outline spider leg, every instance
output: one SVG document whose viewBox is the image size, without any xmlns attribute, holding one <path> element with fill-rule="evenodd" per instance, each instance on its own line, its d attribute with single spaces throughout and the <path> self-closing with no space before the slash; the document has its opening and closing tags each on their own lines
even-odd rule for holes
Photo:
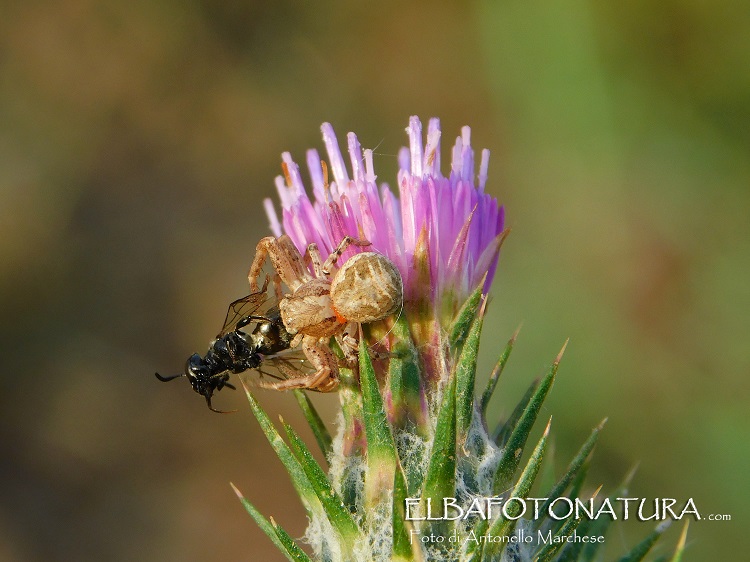
<svg viewBox="0 0 750 562">
<path fill-rule="evenodd" d="M 276 300 L 281 300 L 282 296 L 281 278 L 278 273 L 273 276 L 274 293 Z"/>
<path fill-rule="evenodd" d="M 343 332 L 340 335 L 334 336 L 344 355 L 344 359 L 346 366 L 352 368 L 356 367 L 358 359 L 358 339 L 352 335 L 357 332 L 357 324 L 351 321 L 345 328 Z"/>
<path fill-rule="evenodd" d="M 306 337 L 301 333 L 297 333 L 291 341 L 289 346 L 291 350 L 292 349 L 296 347 L 302 342 L 304 337 Z"/>
<path fill-rule="evenodd" d="M 333 390 L 335 386 L 329 389 L 324 390 L 323 382 L 330 381 L 330 371 L 317 371 L 316 372 L 306 376 L 290 379 L 278 381 L 258 381 L 258 386 L 262 388 L 279 391 L 283 391 L 297 389 L 308 389 L 326 391 Z M 330 387 L 330 382 L 326 383 Z M 339 383 L 336 379 L 336 385 Z"/>
<path fill-rule="evenodd" d="M 359 247 L 363 247 L 371 245 L 371 242 L 363 239 L 357 239 L 350 236 L 345 236 L 339 245 L 323 264 L 322 271 L 325 276 L 330 275 L 331 269 L 336 266 L 338 260 L 342 254 L 351 244 Z"/>
<path fill-rule="evenodd" d="M 304 265 L 303 258 L 291 239 L 288 235 L 283 235 L 276 240 L 273 252 L 270 256 L 275 270 L 283 281 L 293 293 L 299 287 L 312 278 Z"/>
<path fill-rule="evenodd" d="M 273 237 L 265 237 L 259 241 L 256 247 L 256 253 L 248 273 L 248 278 L 251 293 L 259 292 L 258 279 L 262 271 L 262 267 L 269 252 L 269 247 L 275 243 L 276 239 Z"/>
<path fill-rule="evenodd" d="M 329 347 L 323 341 L 311 336 L 305 336 L 302 342 L 303 350 L 306 356 L 318 370 L 308 375 L 280 381 L 270 382 L 260 381 L 259 385 L 264 388 L 282 391 L 293 389 L 309 389 L 324 392 L 329 392 L 337 388 L 339 381 L 339 373 L 335 358 Z"/>
<path fill-rule="evenodd" d="M 275 272 L 283 282 L 293 291 L 310 279 L 311 277 L 305 268 L 302 257 L 291 239 L 287 235 L 283 235 L 277 239 L 271 236 L 262 238 L 256 246 L 256 254 L 248 274 L 251 292 L 259 291 L 258 279 L 261 274 L 266 258 L 269 258 Z M 276 280 L 274 282 L 276 289 Z"/>
<path fill-rule="evenodd" d="M 313 268 L 314 273 L 316 278 L 320 278 L 325 276 L 323 271 L 323 261 L 318 247 L 316 243 L 312 243 L 308 245 L 307 250 L 305 256 L 306 260 L 308 259 L 312 262 Z"/>
</svg>

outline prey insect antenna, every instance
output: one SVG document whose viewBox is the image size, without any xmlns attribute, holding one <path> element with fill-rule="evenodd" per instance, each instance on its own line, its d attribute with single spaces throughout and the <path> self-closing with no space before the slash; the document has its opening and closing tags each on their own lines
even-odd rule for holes
<svg viewBox="0 0 750 562">
<path fill-rule="evenodd" d="M 159 374 L 160 373 L 155 373 L 156 378 L 161 381 L 163 382 L 167 382 L 175 379 L 181 377 L 186 376 L 184 373 L 178 374 L 171 376 L 164 377 Z"/>
</svg>

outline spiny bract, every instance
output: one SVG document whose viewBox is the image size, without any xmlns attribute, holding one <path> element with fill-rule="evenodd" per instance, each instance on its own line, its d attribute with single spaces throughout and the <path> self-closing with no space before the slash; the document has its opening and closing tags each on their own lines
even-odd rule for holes
<svg viewBox="0 0 750 562">
<path fill-rule="evenodd" d="M 514 344 L 515 336 L 505 346 L 481 396 L 475 393 L 477 355 L 489 289 L 505 235 L 503 208 L 485 190 L 490 152 L 483 150 L 477 178 L 468 126 L 454 142 L 449 176 L 444 178 L 440 169 L 440 121 L 430 120 L 424 145 L 420 120 L 412 116 L 407 131 L 411 145 L 399 152 L 398 199 L 386 184 L 377 186 L 370 149 L 363 152 L 355 134 L 348 134 L 351 178 L 331 125 L 321 126 L 333 178 L 315 150 L 308 151 L 307 162 L 313 185 L 314 202 L 308 198 L 298 167 L 287 152 L 282 157 L 284 175 L 275 181 L 283 207 L 281 223 L 270 200 L 264 202 L 275 237 L 287 233 L 300 251 L 315 242 L 324 254 L 333 250 L 345 235 L 368 239 L 373 245 L 365 250 L 384 253 L 399 269 L 405 294 L 403 310 L 383 321 L 364 325 L 359 350 L 359 372 L 342 371 L 341 406 L 335 437 L 331 437 L 306 394 L 295 390 L 297 399 L 329 464 L 327 471 L 316 462 L 308 448 L 291 427 L 284 423 L 287 445 L 248 389 L 250 407 L 289 474 L 311 521 L 305 537 L 316 561 L 467 561 L 595 560 L 601 543 L 564 542 L 561 538 L 574 535 L 603 535 L 610 519 L 556 518 L 546 516 L 549 504 L 542 505 L 539 519 L 521 518 L 519 502 L 510 502 L 487 518 L 477 514 L 483 499 L 495 496 L 525 498 L 530 495 L 547 446 L 550 423 L 528 454 L 527 440 L 557 373 L 562 350 L 542 379 L 533 383 L 510 416 L 500 424 L 489 424 L 484 414 Z M 582 486 L 588 462 L 602 425 L 595 428 L 556 485 L 536 496 L 590 499 Z M 290 561 L 312 560 L 272 519 L 266 519 L 237 491 L 249 514 Z M 665 528 L 660 526 L 622 560 L 641 560 Z M 474 516 L 455 520 L 423 518 L 428 500 L 432 508 L 430 515 L 441 515 L 444 498 L 453 506 L 449 518 L 462 511 Z M 416 510 L 406 519 L 406 498 L 421 498 Z M 523 540 L 540 532 L 556 541 Z M 362 250 L 349 247 L 342 261 Z M 684 544 L 682 540 L 672 560 L 678 560 Z"/>
</svg>

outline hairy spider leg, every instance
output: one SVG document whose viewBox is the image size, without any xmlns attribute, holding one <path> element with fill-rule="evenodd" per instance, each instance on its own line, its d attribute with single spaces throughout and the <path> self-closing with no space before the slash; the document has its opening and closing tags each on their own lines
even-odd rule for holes
<svg viewBox="0 0 750 562">
<path fill-rule="evenodd" d="M 358 339 L 353 335 L 358 333 L 358 325 L 354 322 L 349 322 L 346 326 L 341 334 L 334 336 L 344 355 L 344 361 L 347 367 L 354 368 L 357 366 L 358 358 Z"/>
<path fill-rule="evenodd" d="M 345 236 L 333 253 L 331 253 L 325 262 L 322 267 L 322 271 L 325 276 L 329 276 L 333 267 L 335 267 L 338 260 L 344 251 L 351 245 L 362 247 L 370 246 L 372 242 L 362 239 L 357 239 L 350 236 Z"/>
<path fill-rule="evenodd" d="M 283 235 L 277 239 L 272 236 L 261 239 L 256 247 L 256 253 L 248 274 L 251 292 L 259 291 L 258 279 L 261 274 L 263 265 L 267 257 L 269 257 L 273 268 L 283 283 L 287 285 L 292 292 L 312 278 L 304 266 L 303 259 L 293 242 L 287 235 Z M 275 287 L 277 281 L 274 279 Z M 275 289 L 280 292 L 279 288 Z"/>
<path fill-rule="evenodd" d="M 307 250 L 305 256 L 305 264 L 309 260 L 312 264 L 314 273 L 316 278 L 322 278 L 327 276 L 324 274 L 323 265 L 323 261 L 318 247 L 316 243 L 312 243 L 308 245 Z"/>
<path fill-rule="evenodd" d="M 261 387 L 279 391 L 295 389 L 309 389 L 324 392 L 334 391 L 339 385 L 339 372 L 335 357 L 328 346 L 326 341 L 310 336 L 303 336 L 302 341 L 302 348 L 306 356 L 318 370 L 308 375 L 280 381 L 258 381 Z"/>
</svg>

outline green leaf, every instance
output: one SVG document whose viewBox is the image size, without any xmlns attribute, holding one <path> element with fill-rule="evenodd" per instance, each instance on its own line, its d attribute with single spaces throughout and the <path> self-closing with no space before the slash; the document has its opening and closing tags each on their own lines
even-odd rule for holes
<svg viewBox="0 0 750 562">
<path fill-rule="evenodd" d="M 388 414 L 395 432 L 413 435 L 415 440 L 425 441 L 430 432 L 427 402 L 424 392 L 419 354 L 413 343 L 405 312 L 396 321 L 391 328 L 392 346 L 388 369 L 387 390 L 390 394 L 390 401 L 388 405 Z M 422 486 L 425 474 L 423 469 L 421 456 L 397 450 L 397 455 L 401 454 L 401 468 L 404 472 L 408 494 L 417 494 Z"/>
<path fill-rule="evenodd" d="M 309 556 L 296 544 L 285 530 L 278 525 L 271 516 L 270 522 L 280 541 L 284 545 L 288 558 L 294 562 L 312 562 Z"/>
<path fill-rule="evenodd" d="M 366 441 L 363 430 L 363 420 L 362 399 L 358 374 L 349 369 L 340 369 L 340 382 L 338 394 L 341 405 L 341 410 L 343 418 L 343 423 L 339 430 L 343 439 L 347 457 L 359 455 L 364 456 L 366 449 Z"/>
<path fill-rule="evenodd" d="M 483 321 L 483 307 L 474 319 L 456 365 L 456 410 L 458 443 L 463 445 L 470 426 L 474 409 L 474 398 L 476 371 L 477 358 Z"/>
<path fill-rule="evenodd" d="M 546 496 L 548 498 L 539 511 L 545 513 L 552 501 L 556 498 L 560 497 L 563 493 L 573 481 L 586 460 L 590 457 L 592 451 L 598 439 L 600 433 L 607 420 L 605 418 L 591 433 L 567 468 L 566 472 L 562 477 Z"/>
<path fill-rule="evenodd" d="M 414 562 L 422 559 L 421 553 L 421 549 L 418 542 L 413 544 L 410 538 L 409 530 L 413 529 L 413 524 L 405 519 L 405 500 L 407 496 L 406 485 L 405 479 L 402 471 L 399 468 L 395 471 L 392 514 L 393 545 L 391 562 Z"/>
<path fill-rule="evenodd" d="M 479 519 L 472 530 L 477 540 L 465 541 L 466 546 L 465 549 L 464 557 L 461 558 L 462 562 L 481 562 L 482 560 L 483 545 L 486 543 L 479 542 L 480 537 L 484 536 L 487 532 L 489 524 L 488 519 Z"/>
<path fill-rule="evenodd" d="M 431 498 L 441 503 L 444 497 L 452 497 L 455 491 L 456 465 L 456 419 L 455 415 L 456 397 L 456 377 L 451 377 L 443 395 L 436 426 L 435 436 L 430 454 L 430 459 L 422 495 L 423 498 Z"/>
<path fill-rule="evenodd" d="M 281 552 L 285 554 L 288 559 L 293 562 L 298 559 L 293 557 L 284 544 L 280 539 L 271 523 L 258 511 L 250 501 L 246 499 L 238 489 L 230 482 L 231 487 L 240 500 L 243 506 L 260 528 L 271 540 Z"/>
<path fill-rule="evenodd" d="M 539 471 L 543 460 L 548 440 L 551 423 L 551 417 L 542 436 L 535 447 L 509 497 L 527 498 Z M 488 534 L 493 537 L 509 536 L 515 526 L 515 520 L 501 517 L 493 522 L 489 529 Z M 483 557 L 490 560 L 494 554 L 502 551 L 507 542 L 485 542 Z M 513 518 L 521 512 L 517 502 L 513 502 L 506 510 Z"/>
<path fill-rule="evenodd" d="M 394 478 L 398 461 L 395 444 L 388 421 L 379 387 L 371 360 L 367 348 L 365 340 L 360 333 L 359 365 L 360 369 L 360 380 L 363 404 L 363 416 L 367 446 L 367 454 L 368 472 L 365 479 L 365 497 L 369 506 L 373 506 L 383 499 L 383 494 L 393 486 Z"/>
<path fill-rule="evenodd" d="M 525 444 L 536 420 L 539 411 L 554 381 L 558 366 L 568 342 L 566 342 L 546 375 L 534 393 L 514 428 L 506 444 L 495 475 L 494 493 L 498 494 L 508 487 L 519 464 Z"/>
<path fill-rule="evenodd" d="M 512 491 L 511 496 L 516 497 L 527 497 L 539 471 L 543 460 L 548 440 L 552 420 L 550 418 L 539 441 L 538 441 L 517 482 L 514 486 Z"/>
<path fill-rule="evenodd" d="M 586 525 L 590 520 L 578 517 L 576 518 L 567 518 L 551 539 L 545 542 L 535 558 L 535 562 L 550 562 L 560 549 L 564 547 L 563 551 L 557 559 L 557 562 L 571 561 L 576 560 L 581 546 L 586 543 L 578 542 L 567 543 L 556 539 L 570 536 L 580 526 L 582 534 L 586 534 L 584 530 Z M 598 494 L 601 488 L 598 488 L 591 498 L 593 501 Z M 544 513 L 544 507 L 540 511 Z"/>
<path fill-rule="evenodd" d="M 619 562 L 638 562 L 644 559 L 646 555 L 664 532 L 669 526 L 671 522 L 670 520 L 666 520 L 661 523 L 644 539 L 639 543 L 627 554 L 619 559 Z"/>
<path fill-rule="evenodd" d="M 608 517 L 600 517 L 592 521 L 584 521 L 589 524 L 586 528 L 586 533 L 590 535 L 604 536 L 613 521 Z M 595 560 L 596 555 L 602 543 L 593 542 L 584 544 L 579 560 L 583 562 L 589 562 Z M 627 494 L 626 490 L 635 473 L 636 469 L 635 466 L 625 477 L 623 481 L 614 492 L 608 498 L 611 502 L 615 502 L 617 497 L 621 497 Z"/>
<path fill-rule="evenodd" d="M 555 469 L 556 462 L 555 457 L 556 453 L 555 442 L 551 441 L 545 454 L 544 462 L 537 479 L 538 488 L 541 490 L 551 489 L 556 484 Z"/>
<path fill-rule="evenodd" d="M 586 543 L 578 542 L 566 544 L 555 562 L 571 562 L 578 561 L 581 551 Z M 581 522 L 577 528 L 581 535 L 587 535 L 591 536 L 597 534 L 589 531 L 591 521 L 587 519 Z"/>
<path fill-rule="evenodd" d="M 455 496 L 456 470 L 457 459 L 456 454 L 456 377 L 452 375 L 444 392 L 438 415 L 433 443 L 430 453 L 430 458 L 422 494 L 422 508 L 427 510 L 427 501 L 431 502 L 432 506 L 442 506 L 443 498 Z M 428 528 L 430 532 L 447 537 L 451 522 L 445 521 L 428 522 Z"/>
<path fill-rule="evenodd" d="M 505 367 L 520 330 L 520 326 L 508 342 L 503 352 L 500 356 L 491 374 L 480 400 L 480 409 L 483 418 L 486 416 L 487 407 L 497 385 L 499 379 Z"/>
<path fill-rule="evenodd" d="M 452 349 L 460 349 L 468 335 L 480 308 L 483 302 L 483 290 L 486 278 L 486 273 L 485 275 L 472 293 L 462 305 L 449 330 L 449 344 Z"/>
<path fill-rule="evenodd" d="M 325 473 L 316 461 L 307 447 L 293 428 L 282 420 L 283 425 L 289 438 L 291 447 L 298 459 L 313 489 L 320 501 L 330 522 L 340 535 L 351 552 L 354 542 L 360 534 L 360 530 L 342 500 L 333 488 Z"/>
<path fill-rule="evenodd" d="M 540 379 L 535 379 L 530 385 L 521 399 L 516 406 L 511 414 L 505 422 L 498 424 L 494 432 L 493 437 L 494 442 L 499 446 L 504 446 L 523 413 L 537 389 L 540 383 Z"/>
<path fill-rule="evenodd" d="M 590 456 L 585 459 L 583 464 L 577 473 L 572 483 L 570 491 L 569 496 L 572 499 L 579 497 L 585 481 L 592 457 Z"/>
<path fill-rule="evenodd" d="M 674 553 L 670 561 L 671 562 L 681 562 L 682 557 L 686 544 L 689 522 L 687 519 L 681 533 Z"/>
<path fill-rule="evenodd" d="M 392 345 L 388 369 L 388 389 L 390 393 L 391 401 L 390 413 L 392 417 L 393 426 L 426 435 L 428 431 L 427 415 L 422 384 L 421 371 L 418 352 L 412 341 L 406 314 L 402 313 L 394 323 L 391 329 Z"/>
<path fill-rule="evenodd" d="M 570 492 L 568 496 L 571 500 L 579 497 L 588 469 L 591 458 L 591 455 L 585 459 L 583 464 L 577 473 L 573 481 Z M 580 553 L 586 543 L 578 542 L 567 544 L 558 558 L 557 562 L 571 562 L 579 560 Z M 578 527 L 581 535 L 594 535 L 598 533 L 589 532 L 592 521 L 586 518 Z"/>
<path fill-rule="evenodd" d="M 485 274 L 469 297 L 463 303 L 458 312 L 453 316 L 456 298 L 455 293 L 448 287 L 443 295 L 444 304 L 442 317 L 446 322 L 450 322 L 452 316 L 452 322 L 448 332 L 448 341 L 451 349 L 455 351 L 460 349 L 468 335 L 471 326 L 486 297 L 483 293 L 488 273 Z M 502 245 L 509 234 L 511 229 L 506 229 L 495 237 L 485 251 L 491 253 L 482 255 L 493 260 L 498 254 Z M 448 261 L 451 263 L 450 269 L 463 267 L 460 256 L 463 249 L 457 252 L 455 246 Z M 466 236 L 466 232 L 472 219 L 470 216 L 463 226 L 459 237 Z M 451 314 L 446 316 L 447 311 Z"/>
<path fill-rule="evenodd" d="M 242 382 L 253 413 L 272 447 L 285 467 L 310 517 L 320 509 L 321 505 L 301 465 L 280 435 L 247 386 Z"/>
<path fill-rule="evenodd" d="M 304 391 L 295 388 L 294 393 L 295 397 L 306 419 L 325 458 L 328 459 L 331 452 L 332 440 L 331 436 L 326 427 L 308 396 Z"/>
<path fill-rule="evenodd" d="M 535 562 L 551 562 L 557 553 L 566 543 L 553 539 L 545 543 L 534 559 Z M 553 536 L 559 539 L 570 536 L 582 521 L 582 518 L 574 518 L 572 517 L 567 519 L 560 529 Z"/>
</svg>

